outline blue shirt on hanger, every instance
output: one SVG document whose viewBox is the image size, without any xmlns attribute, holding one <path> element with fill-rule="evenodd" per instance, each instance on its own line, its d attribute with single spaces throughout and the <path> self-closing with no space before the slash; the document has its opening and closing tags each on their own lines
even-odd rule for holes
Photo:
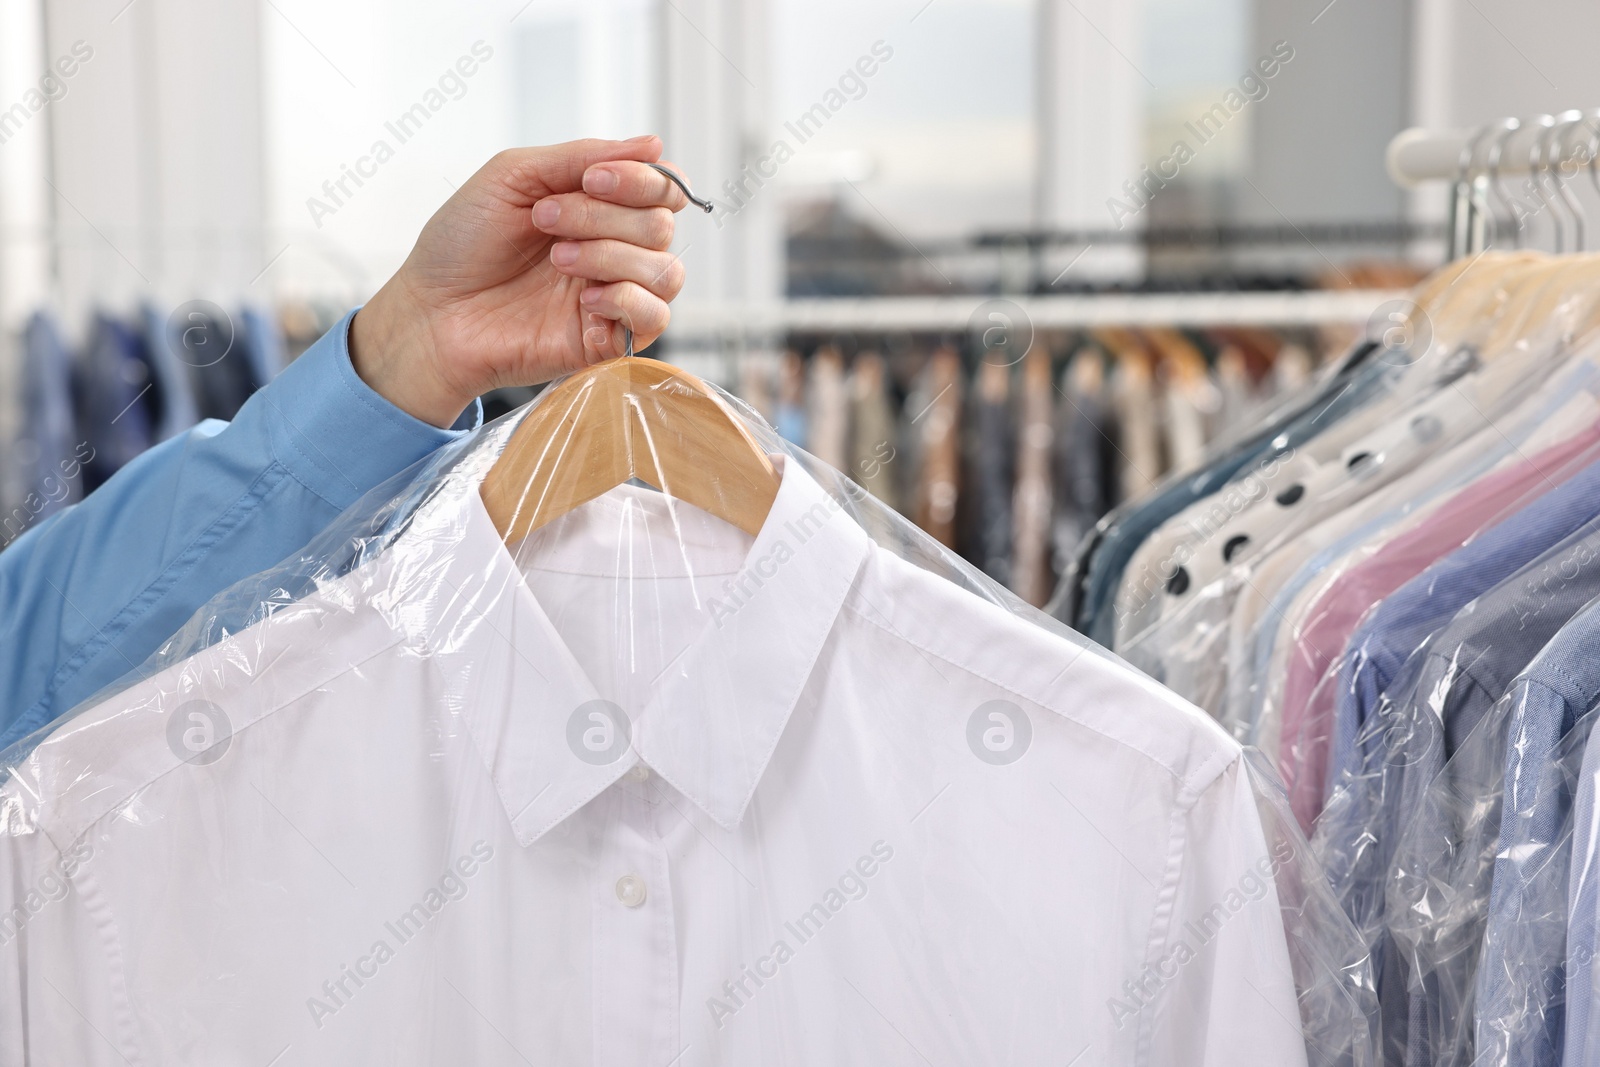
<svg viewBox="0 0 1600 1067">
<path fill-rule="evenodd" d="M 25 530 L 79 497 L 83 460 L 90 454 L 88 445 L 77 433 L 71 377 L 72 362 L 53 317 L 42 311 L 31 315 L 21 333 L 17 412 L 20 422 L 9 441 L 0 441 L 0 541 L 0 549 L 21 535 Z"/>
<path fill-rule="evenodd" d="M 1347 644 L 1340 675 L 1329 767 L 1327 804 L 1315 827 L 1312 845 L 1338 899 L 1373 948 L 1386 1020 L 1393 1024 L 1384 1039 L 1405 1056 L 1408 975 L 1398 954 L 1387 949 L 1382 937 L 1387 880 L 1401 826 L 1393 822 L 1406 782 L 1428 777 L 1411 764 L 1427 757 L 1437 731 L 1409 720 L 1409 699 L 1434 660 L 1431 644 L 1462 608 L 1571 537 L 1600 530 L 1600 463 L 1595 463 L 1436 563 L 1381 602 Z M 1395 747 L 1409 748 L 1412 754 L 1397 759 Z"/>
<path fill-rule="evenodd" d="M 95 314 L 82 352 L 78 357 L 74 378 L 78 412 L 77 427 L 82 440 L 90 446 L 94 455 L 84 463 L 84 493 L 89 493 L 109 479 L 113 474 L 156 442 L 149 399 L 156 389 L 151 379 L 152 365 L 141 333 L 103 312 Z"/>
<path fill-rule="evenodd" d="M 1462 950 L 1482 943 L 1492 877 L 1501 870 L 1492 863 L 1501 823 L 1498 816 L 1486 818 L 1515 754 L 1506 751 L 1514 703 L 1501 701 L 1512 685 L 1566 625 L 1600 593 L 1600 532 L 1589 530 L 1571 538 L 1461 610 L 1432 643 L 1413 690 L 1390 732 L 1386 762 L 1399 771 L 1399 789 L 1388 791 L 1381 831 L 1401 835 L 1389 883 L 1389 928 L 1411 957 L 1407 1063 L 1415 1067 L 1452 1061 L 1470 1047 L 1473 994 L 1478 982 L 1478 952 Z"/>
<path fill-rule="evenodd" d="M 1574 534 L 1595 523 L 1600 513 L 1600 462 L 1590 466 L 1433 565 L 1380 603 L 1352 636 L 1343 655 L 1331 742 L 1327 788 L 1329 800 L 1342 783 L 1369 777 L 1375 760 L 1382 759 L 1382 748 L 1369 740 L 1383 725 L 1373 723 L 1383 695 L 1391 687 L 1407 660 L 1464 606 Z"/>
<path fill-rule="evenodd" d="M 1505 737 L 1503 799 L 1477 994 L 1475 1046 L 1480 1057 L 1518 1067 L 1552 1067 L 1560 1063 L 1566 1004 L 1566 953 L 1573 803 L 1582 759 L 1594 719 L 1588 713 L 1600 696 L 1600 660 L 1593 653 L 1600 639 L 1600 600 L 1592 601 L 1557 634 L 1513 686 L 1508 699 L 1509 722 Z M 1576 1026 L 1587 1027 L 1587 1010 L 1572 1017 Z M 1589 952 L 1593 952 L 1593 919 L 1587 925 Z"/>
<path fill-rule="evenodd" d="M 1600 880 L 1596 876 L 1600 860 L 1600 841 L 1595 837 L 1600 824 L 1597 800 L 1600 791 L 1600 745 L 1584 746 L 1572 803 L 1571 834 L 1566 856 L 1570 869 L 1567 882 L 1568 906 L 1565 958 L 1563 1063 L 1574 1064 L 1594 1063 L 1600 1048 L 1600 1027 L 1593 1024 L 1600 1015 L 1600 917 Z M 1594 660 L 1594 634 L 1580 653 Z M 1598 713 L 1592 708 L 1579 725 L 1590 723 Z"/>
<path fill-rule="evenodd" d="M 84 501 L 35 524 L 0 556 L 0 747 L 8 746 L 64 714 L 139 665 L 217 592 L 290 556 L 364 493 L 478 425 L 482 408 L 475 403 L 449 431 L 422 423 L 378 395 L 357 376 L 350 361 L 347 334 L 353 311 L 267 386 L 251 396 L 231 422 L 208 421 L 145 452 Z"/>
</svg>

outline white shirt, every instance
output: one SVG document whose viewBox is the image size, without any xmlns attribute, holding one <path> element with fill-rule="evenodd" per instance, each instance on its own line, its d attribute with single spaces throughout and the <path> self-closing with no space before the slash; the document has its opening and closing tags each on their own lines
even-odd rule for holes
<svg viewBox="0 0 1600 1067">
<path fill-rule="evenodd" d="M 68 721 L 19 767 L 0 797 L 0 1065 L 526 1064 L 597 1065 L 1304 1064 L 1300 1019 L 1272 871 L 1286 856 L 1268 851 L 1239 748 L 1200 712 L 1131 672 L 880 550 L 792 459 L 772 512 L 757 539 L 649 491 L 623 486 L 506 551 L 466 477 L 446 482 L 390 549 L 317 592 Z"/>
</svg>

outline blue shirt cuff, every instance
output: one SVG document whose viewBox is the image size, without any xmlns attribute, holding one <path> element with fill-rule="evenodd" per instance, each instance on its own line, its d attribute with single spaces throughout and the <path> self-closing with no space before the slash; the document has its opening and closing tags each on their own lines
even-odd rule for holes
<svg viewBox="0 0 1600 1067">
<path fill-rule="evenodd" d="M 348 333 L 356 308 L 262 389 L 246 405 L 264 405 L 275 457 L 307 489 L 341 510 L 368 491 L 458 437 L 481 426 L 482 404 L 476 400 L 449 429 L 441 429 L 404 412 L 367 385 L 354 370 L 348 347 Z"/>
</svg>

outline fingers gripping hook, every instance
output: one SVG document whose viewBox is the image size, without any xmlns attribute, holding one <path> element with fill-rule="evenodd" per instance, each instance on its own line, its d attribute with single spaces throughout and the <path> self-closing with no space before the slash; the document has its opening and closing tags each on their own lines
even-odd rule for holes
<svg viewBox="0 0 1600 1067">
<path fill-rule="evenodd" d="M 692 204 L 708 214 L 715 210 L 715 206 L 711 201 L 700 198 L 694 194 L 684 179 L 672 170 L 658 163 L 647 163 L 646 165 L 659 172 L 680 189 Z M 631 326 L 623 325 L 625 340 L 625 348 L 623 358 L 634 357 L 634 336 Z"/>
</svg>

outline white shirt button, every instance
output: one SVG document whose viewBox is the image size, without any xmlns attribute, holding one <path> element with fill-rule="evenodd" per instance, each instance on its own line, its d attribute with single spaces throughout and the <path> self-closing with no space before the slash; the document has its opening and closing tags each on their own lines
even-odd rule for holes
<svg viewBox="0 0 1600 1067">
<path fill-rule="evenodd" d="M 625 777 L 630 781 L 635 782 L 642 782 L 646 780 L 650 777 L 650 770 L 648 766 L 641 762 L 633 766 L 625 773 Z"/>
<path fill-rule="evenodd" d="M 637 908 L 645 902 L 647 894 L 644 881 L 636 875 L 623 875 L 616 883 L 615 888 L 617 899 L 625 906 L 629 908 Z"/>
</svg>

